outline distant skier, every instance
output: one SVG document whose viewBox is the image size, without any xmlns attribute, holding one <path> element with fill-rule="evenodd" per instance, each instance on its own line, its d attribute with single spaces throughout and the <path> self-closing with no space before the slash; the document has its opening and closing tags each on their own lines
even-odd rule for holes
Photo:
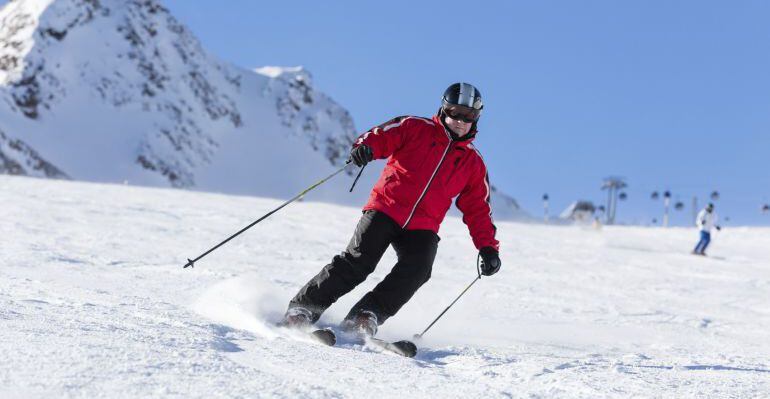
<svg viewBox="0 0 770 399">
<path fill-rule="evenodd" d="M 403 116 L 395 118 L 366 132 L 357 139 L 351 151 L 351 161 L 361 168 L 374 159 L 387 159 L 387 163 L 363 210 L 363 214 L 345 251 L 338 255 L 302 288 L 290 302 L 282 324 L 291 327 L 305 328 L 316 322 L 324 311 L 342 296 L 364 281 L 374 270 L 388 246 L 392 245 L 399 260 L 386 277 L 352 307 L 342 323 L 343 330 L 373 336 L 380 325 L 397 312 L 430 277 L 439 241 L 438 230 L 454 198 L 481 258 L 481 273 L 487 276 L 495 274 L 500 269 L 499 246 L 491 214 L 489 182 L 486 167 L 479 152 L 472 144 L 483 105 L 480 92 L 472 84 L 456 83 L 446 88 L 438 114 L 430 118 Z"/>
<path fill-rule="evenodd" d="M 696 218 L 696 225 L 700 232 L 700 240 L 692 252 L 692 254 L 706 256 L 705 251 L 711 240 L 711 232 L 712 228 L 716 228 L 717 230 L 721 230 L 721 228 L 717 223 L 718 217 L 714 209 L 713 203 L 709 203 L 706 207 L 699 212 Z"/>
</svg>

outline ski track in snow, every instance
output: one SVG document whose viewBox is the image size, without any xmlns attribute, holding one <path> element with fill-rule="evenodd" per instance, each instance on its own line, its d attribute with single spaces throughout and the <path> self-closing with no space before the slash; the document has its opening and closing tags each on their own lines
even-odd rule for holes
<svg viewBox="0 0 770 399">
<path fill-rule="evenodd" d="M 426 335 L 414 360 L 347 343 L 329 348 L 272 326 L 295 291 L 345 246 L 360 213 L 359 209 L 305 201 L 293 204 L 198 262 L 194 269 L 182 269 L 181 265 L 281 203 L 277 200 L 171 190 L 0 176 L 0 224 L 2 265 L 0 277 L 0 397 L 480 397 L 770 397 L 770 347 L 767 343 L 770 315 L 770 228 L 729 228 L 715 235 L 709 259 L 687 254 L 698 237 L 694 229 L 625 227 L 591 228 L 499 223 L 503 268 L 497 276 L 482 279 Z M 432 278 L 398 314 L 379 329 L 381 338 L 401 340 L 421 331 L 474 278 L 476 252 L 461 221 L 451 217 L 442 226 L 440 247 Z M 389 250 L 374 275 L 327 311 L 319 324 L 334 327 L 354 302 L 385 275 L 395 259 Z"/>
</svg>

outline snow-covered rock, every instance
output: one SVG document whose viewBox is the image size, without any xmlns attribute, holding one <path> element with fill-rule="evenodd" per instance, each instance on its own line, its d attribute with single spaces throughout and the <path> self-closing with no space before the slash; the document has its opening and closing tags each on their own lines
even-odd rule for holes
<svg viewBox="0 0 770 399">
<path fill-rule="evenodd" d="M 4 174 L 19 175 L 24 175 L 38 177 L 66 179 L 68 176 L 51 164 L 40 157 L 35 150 L 31 148 L 21 140 L 8 138 L 2 130 L 0 130 L 0 173 Z"/>
<path fill-rule="evenodd" d="M 347 159 L 350 146 L 357 136 L 353 121 L 348 112 L 324 94 L 313 89 L 311 74 L 300 67 L 289 68 L 273 67 L 262 67 L 254 71 L 271 79 L 265 87 L 265 95 L 275 98 L 277 111 L 283 125 L 290 129 L 292 133 L 306 138 L 314 150 L 323 153 L 326 159 L 337 165 L 343 164 Z"/>
</svg>

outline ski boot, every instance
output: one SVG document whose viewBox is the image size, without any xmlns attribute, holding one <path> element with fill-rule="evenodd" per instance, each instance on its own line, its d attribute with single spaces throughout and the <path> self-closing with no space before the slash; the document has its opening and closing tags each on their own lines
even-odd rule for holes
<svg viewBox="0 0 770 399">
<path fill-rule="evenodd" d="M 361 310 L 352 318 L 343 320 L 341 327 L 347 333 L 361 335 L 369 337 L 373 337 L 377 332 L 378 323 L 376 314 L 370 311 L 365 310 Z"/>
<path fill-rule="evenodd" d="M 312 313 L 308 309 L 301 307 L 293 307 L 288 309 L 282 321 L 277 324 L 280 328 L 281 327 L 297 330 L 308 333 L 312 338 L 326 345 L 331 346 L 335 345 L 336 341 L 336 337 L 333 331 L 329 329 L 313 329 Z"/>
<path fill-rule="evenodd" d="M 361 310 L 351 318 L 347 318 L 342 322 L 341 327 L 344 332 L 348 334 L 355 335 L 359 344 L 375 346 L 382 350 L 392 352 L 410 358 L 415 356 L 417 352 L 417 347 L 413 342 L 404 340 L 404 341 L 391 342 L 373 337 L 377 333 L 378 321 L 376 314 L 370 311 Z"/>
<path fill-rule="evenodd" d="M 301 307 L 293 307 L 288 309 L 282 321 L 278 323 L 278 326 L 292 329 L 303 330 L 309 329 L 312 325 L 312 313 L 308 309 Z"/>
</svg>

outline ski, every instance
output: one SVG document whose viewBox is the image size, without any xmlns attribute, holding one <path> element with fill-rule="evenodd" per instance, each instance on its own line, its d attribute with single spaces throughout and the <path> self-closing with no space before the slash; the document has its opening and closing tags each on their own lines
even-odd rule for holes
<svg viewBox="0 0 770 399">
<path fill-rule="evenodd" d="M 319 329 L 312 326 L 303 327 L 295 326 L 291 326 L 283 322 L 275 323 L 276 327 L 277 327 L 300 332 L 307 334 L 313 340 L 328 346 L 334 346 L 337 340 L 334 331 L 328 328 L 323 328 Z"/>
<path fill-rule="evenodd" d="M 315 340 L 319 342 L 328 346 L 334 346 L 336 343 L 336 335 L 331 329 L 325 328 L 323 329 L 317 329 L 310 332 L 309 335 Z"/>
<path fill-rule="evenodd" d="M 364 337 L 363 339 L 364 343 L 370 344 L 382 349 L 405 357 L 412 358 L 417 354 L 417 347 L 413 342 L 406 340 L 391 342 L 372 337 Z"/>
</svg>

